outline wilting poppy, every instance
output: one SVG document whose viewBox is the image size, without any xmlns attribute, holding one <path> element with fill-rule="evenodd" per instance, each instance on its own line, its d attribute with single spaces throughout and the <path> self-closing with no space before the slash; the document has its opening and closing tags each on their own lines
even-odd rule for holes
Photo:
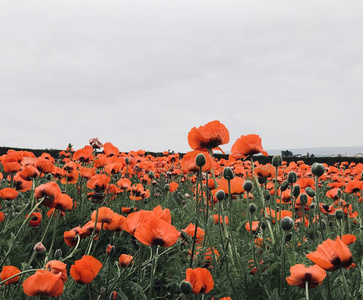
<svg viewBox="0 0 363 300">
<path fill-rule="evenodd" d="M 4 266 L 1 273 L 0 274 L 0 280 L 3 281 L 21 272 L 17 267 L 11 266 Z M 10 279 L 4 283 L 5 285 L 14 284 L 18 282 L 20 277 L 21 276 L 17 276 L 11 279 Z"/>
<path fill-rule="evenodd" d="M 40 295 L 43 296 L 56 297 L 60 296 L 63 292 L 64 284 L 61 278 L 62 273 L 55 274 L 47 270 L 37 270 L 34 275 L 27 278 L 23 283 L 23 289 L 25 294 L 32 297 Z"/>
<path fill-rule="evenodd" d="M 352 255 L 347 245 L 341 240 L 338 235 L 335 241 L 328 239 L 318 246 L 317 251 L 307 254 L 306 257 L 322 268 L 327 271 L 333 271 L 338 269 L 341 267 L 348 269 L 352 267 L 353 260 Z"/>
<path fill-rule="evenodd" d="M 322 284 L 323 281 L 326 276 L 326 271 L 317 265 L 314 265 L 310 267 L 306 267 L 305 265 L 301 264 L 296 264 L 290 268 L 290 272 L 291 274 L 290 276 L 286 278 L 286 280 L 289 285 L 293 285 L 297 286 L 301 288 L 305 288 L 305 283 L 308 282 L 308 288 L 314 288 Z"/>
<path fill-rule="evenodd" d="M 45 268 L 50 270 L 52 273 L 56 274 L 61 273 L 61 279 L 63 282 L 64 284 L 66 281 L 68 276 L 67 275 L 66 264 L 60 261 L 56 260 L 50 260 L 45 266 Z"/>
<path fill-rule="evenodd" d="M 149 245 L 150 246 L 155 245 L 159 245 L 165 247 L 169 247 L 175 244 L 179 237 L 179 233 L 177 229 L 172 225 L 165 221 L 152 215 L 152 218 L 144 223 L 140 224 L 135 231 L 134 235 L 139 241 L 145 245 Z"/>
<path fill-rule="evenodd" d="M 192 292 L 195 294 L 203 293 L 204 294 L 208 293 L 213 289 L 214 285 L 213 277 L 212 276 L 209 270 L 208 270 L 204 268 L 197 268 L 193 269 L 189 267 L 186 271 L 186 278 L 185 280 L 189 282 L 192 286 Z"/>
<path fill-rule="evenodd" d="M 88 255 L 84 255 L 80 260 L 76 260 L 74 265 L 71 266 L 70 273 L 74 280 L 79 283 L 87 284 L 91 282 L 97 275 L 101 269 L 102 267 L 102 263 L 98 260 L 92 256 Z"/>
<path fill-rule="evenodd" d="M 229 132 L 227 128 L 219 121 L 215 120 L 197 128 L 193 127 L 188 134 L 188 142 L 191 148 L 195 150 L 199 150 L 206 149 L 211 150 L 221 145 L 229 143 Z"/>
<path fill-rule="evenodd" d="M 18 195 L 18 191 L 12 188 L 5 188 L 0 190 L 0 198 L 11 201 L 15 199 Z"/>
<path fill-rule="evenodd" d="M 133 256 L 125 254 L 121 254 L 119 258 L 119 263 L 120 267 L 125 268 L 132 265 L 133 261 Z"/>
<path fill-rule="evenodd" d="M 233 157 L 237 158 L 244 157 L 244 158 L 250 155 L 261 153 L 265 156 L 268 156 L 267 152 L 263 150 L 263 148 L 261 144 L 261 139 L 259 135 L 253 134 L 252 134 L 244 136 L 243 134 L 240 138 L 239 137 L 233 145 L 231 151 Z"/>
</svg>

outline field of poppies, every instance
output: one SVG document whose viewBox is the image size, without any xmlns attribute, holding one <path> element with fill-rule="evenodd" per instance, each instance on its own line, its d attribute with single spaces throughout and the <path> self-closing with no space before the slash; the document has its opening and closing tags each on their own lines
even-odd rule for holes
<svg viewBox="0 0 363 300">
<path fill-rule="evenodd" d="M 9 151 L 0 157 L 0 282 L 0 299 L 54 298 L 59 299 L 300 299 L 363 299 L 363 241 L 361 212 L 363 183 L 362 177 L 363 163 L 340 162 L 330 165 L 323 163 L 306 164 L 302 161 L 286 163 L 279 154 L 271 157 L 270 163 L 261 164 L 254 160 L 254 154 L 269 156 L 263 149 L 261 138 L 255 134 L 241 135 L 229 149 L 229 130 L 217 120 L 192 129 L 186 138 L 192 151 L 182 155 L 166 152 L 159 156 L 148 155 L 142 150 L 121 153 L 110 141 L 103 144 L 96 138 L 90 140 L 88 145 L 81 149 L 74 150 L 71 145 L 55 157 L 46 152 L 37 157 L 30 151 Z M 217 159 L 213 154 L 224 150 L 230 152 L 228 159 Z"/>
</svg>

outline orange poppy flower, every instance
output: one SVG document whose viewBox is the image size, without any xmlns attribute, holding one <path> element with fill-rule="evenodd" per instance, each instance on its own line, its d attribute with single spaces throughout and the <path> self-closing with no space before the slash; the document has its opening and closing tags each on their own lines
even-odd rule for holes
<svg viewBox="0 0 363 300">
<path fill-rule="evenodd" d="M 40 157 L 36 160 L 35 166 L 38 170 L 39 172 L 46 173 L 51 173 L 53 171 L 54 167 L 54 166 L 53 162 L 47 159 Z"/>
<path fill-rule="evenodd" d="M 230 184 L 231 194 L 241 194 L 246 191 L 243 189 L 243 185 L 245 181 L 243 178 L 237 176 L 230 180 Z M 229 193 L 228 186 L 228 180 L 223 177 L 219 181 L 218 187 L 215 192 L 218 190 L 222 190 L 227 194 Z M 214 191 L 215 190 L 211 191 L 214 192 Z"/>
<path fill-rule="evenodd" d="M 96 174 L 95 170 L 96 170 L 95 168 L 91 168 L 81 167 L 79 170 L 81 177 L 88 179 L 89 179 Z"/>
<path fill-rule="evenodd" d="M 1 160 L 1 164 L 3 165 L 3 169 L 5 173 L 15 173 L 21 170 L 21 164 L 16 160 L 15 160 L 7 155 L 4 159 Z"/>
<path fill-rule="evenodd" d="M 69 231 L 65 231 L 63 236 L 64 238 L 65 243 L 70 247 L 72 247 L 76 246 L 77 242 L 77 234 L 78 236 L 80 229 L 81 231 L 81 227 L 75 227 Z"/>
<path fill-rule="evenodd" d="M 66 264 L 60 261 L 56 260 L 50 260 L 45 266 L 45 268 L 50 270 L 52 273 L 56 274 L 61 273 L 61 279 L 63 282 L 64 283 L 66 282 L 68 277 L 67 275 Z"/>
<path fill-rule="evenodd" d="M 111 143 L 110 142 L 106 142 L 103 146 L 103 151 L 107 157 L 118 156 L 119 154 L 119 149 Z"/>
<path fill-rule="evenodd" d="M 318 246 L 317 251 L 307 254 L 306 257 L 322 268 L 327 271 L 333 271 L 338 269 L 341 267 L 348 269 L 352 267 L 353 261 L 352 255 L 347 245 L 341 240 L 338 235 L 335 241 L 328 239 Z"/>
<path fill-rule="evenodd" d="M 121 254 L 119 258 L 119 263 L 120 267 L 125 268 L 132 265 L 133 263 L 133 258 L 134 260 L 133 256 L 125 254 Z"/>
<path fill-rule="evenodd" d="M 290 268 L 290 272 L 291 274 L 290 276 L 286 278 L 286 280 L 289 285 L 293 285 L 297 286 L 301 288 L 305 288 L 305 283 L 308 282 L 308 288 L 314 288 L 322 284 L 323 281 L 326 276 L 326 271 L 317 265 L 314 265 L 310 267 L 306 267 L 305 265 L 301 264 L 296 264 Z"/>
<path fill-rule="evenodd" d="M 201 293 L 205 294 L 210 292 L 213 288 L 214 286 L 214 282 L 211 274 L 210 271 L 204 268 L 197 268 L 193 269 L 189 268 L 186 271 L 186 278 L 185 280 L 189 282 L 192 286 L 192 293 L 197 294 Z"/>
<path fill-rule="evenodd" d="M 101 207 L 98 209 L 98 213 L 97 222 L 110 223 L 114 215 L 115 214 L 113 210 L 107 207 Z M 92 212 L 91 217 L 91 221 L 94 222 L 95 222 L 97 212 L 96 210 Z"/>
<path fill-rule="evenodd" d="M 130 188 L 131 186 L 131 181 L 127 178 L 124 178 L 120 179 L 120 180 L 116 182 L 116 185 L 120 187 L 120 188 L 124 190 Z"/>
<path fill-rule="evenodd" d="M 343 235 L 341 238 L 342 241 L 347 245 L 349 245 L 355 242 L 357 238 L 356 237 L 355 235 L 349 234 L 345 234 L 347 235 Z"/>
<path fill-rule="evenodd" d="M 18 175 L 24 180 L 29 181 L 39 176 L 40 175 L 40 171 L 39 173 L 38 169 L 31 165 L 27 165 L 22 170 L 18 172 Z"/>
<path fill-rule="evenodd" d="M 92 256 L 88 255 L 84 255 L 80 260 L 76 260 L 74 265 L 71 266 L 70 273 L 72 277 L 76 282 L 80 283 L 87 284 L 93 281 L 93 280 L 97 275 L 101 269 L 102 267 L 102 263 L 98 260 Z"/>
<path fill-rule="evenodd" d="M 169 192 L 173 192 L 176 191 L 179 186 L 179 184 L 175 182 L 171 182 L 169 185 Z"/>
<path fill-rule="evenodd" d="M 65 194 L 61 194 L 61 197 L 55 201 L 54 202 L 54 208 L 64 211 L 68 210 L 72 210 L 73 204 L 73 200 L 69 195 Z"/>
<path fill-rule="evenodd" d="M 110 180 L 111 180 L 109 176 L 105 174 L 98 174 L 93 176 L 88 180 L 87 184 L 87 188 L 96 190 L 97 191 L 102 191 L 106 190 L 109 184 Z"/>
<path fill-rule="evenodd" d="M 45 197 L 45 200 L 43 200 L 42 205 L 44 205 L 52 209 L 55 205 L 55 203 L 59 202 L 62 194 L 60 187 L 53 181 L 40 185 L 35 188 L 35 198 L 38 200 L 44 197 Z"/>
<path fill-rule="evenodd" d="M 158 218 L 153 215 L 151 219 L 141 224 L 137 228 L 134 233 L 135 238 L 137 238 L 142 244 L 150 246 L 155 245 L 159 245 L 165 247 L 169 247 L 175 244 L 179 237 L 179 233 L 177 229 L 172 225 L 162 219 Z"/>
<path fill-rule="evenodd" d="M 19 191 L 23 192 L 31 190 L 32 186 L 32 181 L 28 181 L 24 180 L 17 174 L 16 174 L 13 179 L 15 184 L 15 189 Z"/>
<path fill-rule="evenodd" d="M 42 216 L 40 212 L 33 212 L 30 217 L 29 225 L 33 227 L 35 227 L 39 226 L 42 220 Z M 29 215 L 26 215 L 26 219 L 28 216 Z"/>
<path fill-rule="evenodd" d="M 206 149 L 211 150 L 221 145 L 229 143 L 229 132 L 227 128 L 223 124 L 216 120 L 215 120 L 197 128 L 193 127 L 188 134 L 188 142 L 191 148 L 195 150 L 199 150 Z"/>
<path fill-rule="evenodd" d="M 219 219 L 218 221 L 218 214 L 214 214 L 213 217 L 213 222 L 214 224 L 223 223 L 223 222 L 222 215 Z M 228 217 L 226 216 L 224 216 L 224 220 L 226 225 L 229 225 Z"/>
<path fill-rule="evenodd" d="M 106 230 L 119 232 L 126 229 L 126 218 L 123 216 L 116 213 L 114 213 L 112 218 L 110 222 L 105 224 L 107 225 L 105 227 Z"/>
<path fill-rule="evenodd" d="M 52 297 L 56 297 L 60 296 L 63 292 L 64 284 L 61 278 L 62 273 L 55 274 L 47 270 L 37 270 L 34 275 L 27 278 L 23 283 L 23 289 L 25 294 L 33 297 L 38 295 Z"/>
<path fill-rule="evenodd" d="M 15 189 L 11 188 L 5 188 L 0 190 L 0 198 L 11 201 L 15 199 L 18 195 L 18 193 Z"/>
<path fill-rule="evenodd" d="M 205 165 L 202 168 L 202 172 L 206 172 L 212 169 L 212 168 L 214 164 L 212 159 L 209 153 L 204 151 L 196 150 L 193 151 L 187 152 L 180 161 L 180 165 L 184 173 L 194 173 L 199 172 L 200 168 L 196 165 L 196 156 L 201 153 L 205 155 L 206 161 Z"/>
<path fill-rule="evenodd" d="M 0 274 L 0 280 L 3 281 L 21 272 L 19 269 L 13 266 L 4 266 L 1 273 Z M 18 282 L 20 277 L 21 276 L 17 276 L 11 279 L 10 279 L 4 283 L 5 285 L 14 284 Z"/>
<path fill-rule="evenodd" d="M 349 182 L 348 183 L 345 188 L 345 192 L 351 194 L 356 193 L 361 191 L 359 190 L 363 190 L 363 181 L 357 180 L 353 180 Z"/>
<path fill-rule="evenodd" d="M 203 242 L 205 234 L 205 231 L 199 227 L 197 229 L 196 238 L 196 242 L 197 244 L 201 244 Z M 195 225 L 191 223 L 186 227 L 186 228 L 181 231 L 183 231 L 189 236 L 192 238 L 194 237 L 195 229 Z"/>
<path fill-rule="evenodd" d="M 261 139 L 259 135 L 253 134 L 252 134 L 244 136 L 243 134 L 240 138 L 239 137 L 233 145 L 231 151 L 233 157 L 235 158 L 239 158 L 241 157 L 246 158 L 247 156 L 256 154 L 261 153 L 265 156 L 268 156 L 267 152 L 263 150 L 263 148 L 261 144 Z"/>
<path fill-rule="evenodd" d="M 5 217 L 5 214 L 4 213 L 0 211 L 0 223 L 4 221 Z"/>
<path fill-rule="evenodd" d="M 83 163 L 88 163 L 92 161 L 93 161 L 92 147 L 91 149 L 87 149 L 83 148 L 76 151 L 75 152 L 73 155 L 73 160 L 76 161 Z"/>
<path fill-rule="evenodd" d="M 253 233 L 255 233 L 259 227 L 259 221 L 252 221 L 252 229 Z M 251 231 L 250 224 L 248 221 L 245 225 L 245 229 L 250 232 Z"/>
</svg>

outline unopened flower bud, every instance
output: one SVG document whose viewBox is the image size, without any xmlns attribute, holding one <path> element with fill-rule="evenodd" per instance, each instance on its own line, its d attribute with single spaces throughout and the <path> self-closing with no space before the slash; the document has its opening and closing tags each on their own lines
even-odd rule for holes
<svg viewBox="0 0 363 300">
<path fill-rule="evenodd" d="M 164 190 L 167 191 L 169 191 L 170 187 L 169 184 L 165 184 L 164 186 Z"/>
<path fill-rule="evenodd" d="M 254 203 L 250 203 L 249 206 L 249 211 L 252 215 L 253 214 L 257 211 L 257 207 Z"/>
<path fill-rule="evenodd" d="M 154 180 L 150 183 L 154 186 L 158 185 L 158 182 L 155 180 Z"/>
<path fill-rule="evenodd" d="M 301 194 L 300 195 L 300 203 L 304 205 L 307 203 L 308 199 L 308 198 L 307 194 L 303 193 Z"/>
<path fill-rule="evenodd" d="M 286 242 L 290 241 L 292 237 L 292 232 L 290 232 L 286 234 L 285 239 Z"/>
<path fill-rule="evenodd" d="M 316 204 L 315 203 L 311 203 L 310 206 L 310 210 L 314 210 L 316 206 Z"/>
<path fill-rule="evenodd" d="M 112 257 L 114 255 L 115 251 L 115 247 L 112 245 L 108 244 L 106 248 L 106 252 L 108 256 Z"/>
<path fill-rule="evenodd" d="M 128 166 L 130 162 L 128 157 L 125 158 L 125 162 Z"/>
<path fill-rule="evenodd" d="M 297 180 L 297 175 L 294 171 L 290 171 L 288 174 L 288 179 L 287 179 L 290 184 L 295 183 Z"/>
<path fill-rule="evenodd" d="M 299 185 L 295 185 L 293 188 L 293 194 L 296 199 L 299 195 L 300 193 L 300 186 Z"/>
<path fill-rule="evenodd" d="M 258 181 L 260 184 L 264 184 L 266 181 L 266 177 L 258 177 Z"/>
<path fill-rule="evenodd" d="M 222 190 L 218 190 L 215 195 L 218 201 L 221 201 L 225 199 L 225 195 L 226 196 L 224 191 Z"/>
<path fill-rule="evenodd" d="M 335 215 L 338 220 L 340 220 L 344 218 L 344 212 L 343 211 L 339 209 L 340 210 L 337 210 L 335 211 Z"/>
<path fill-rule="evenodd" d="M 327 224 L 325 220 L 321 220 L 321 229 L 319 230 L 326 230 L 327 226 Z"/>
<path fill-rule="evenodd" d="M 153 179 L 155 176 L 153 171 L 149 171 L 148 176 L 150 179 Z"/>
<path fill-rule="evenodd" d="M 199 167 L 203 167 L 206 163 L 206 158 L 204 154 L 203 153 L 199 153 L 196 157 L 195 161 L 197 166 Z"/>
<path fill-rule="evenodd" d="M 280 188 L 282 192 L 285 191 L 288 187 L 289 183 L 287 180 L 282 183 Z"/>
<path fill-rule="evenodd" d="M 181 282 L 180 287 L 180 291 L 184 294 L 190 294 L 192 291 L 192 287 L 191 283 L 185 280 Z"/>
<path fill-rule="evenodd" d="M 316 162 L 312 165 L 311 170 L 313 174 L 314 175 L 318 177 L 322 176 L 324 174 L 325 170 L 325 169 L 324 165 Z"/>
<path fill-rule="evenodd" d="M 265 222 L 263 221 L 261 224 L 261 229 L 264 230 L 265 230 L 267 226 Z"/>
<path fill-rule="evenodd" d="M 60 260 L 62 256 L 62 250 L 60 249 L 56 249 L 55 253 L 54 254 L 54 260 Z"/>
<path fill-rule="evenodd" d="M 315 196 L 315 192 L 311 187 L 307 187 L 305 190 L 305 191 L 310 197 L 314 197 Z"/>
<path fill-rule="evenodd" d="M 227 180 L 232 180 L 234 178 L 234 174 L 231 168 L 229 167 L 225 167 L 223 171 L 223 177 Z"/>
<path fill-rule="evenodd" d="M 46 247 L 44 246 L 42 242 L 37 242 L 39 243 L 36 243 L 33 249 L 38 253 L 44 253 L 46 251 Z"/>
<path fill-rule="evenodd" d="M 253 187 L 253 183 L 249 180 L 246 180 L 243 184 L 243 189 L 247 192 L 248 192 L 252 191 Z"/>
<path fill-rule="evenodd" d="M 272 165 L 276 167 L 280 166 L 282 163 L 282 156 L 280 155 L 274 155 L 272 159 Z"/>
<path fill-rule="evenodd" d="M 116 291 L 112 291 L 114 292 L 111 292 L 109 296 L 109 300 L 117 300 L 118 298 L 118 293 Z"/>
<path fill-rule="evenodd" d="M 294 225 L 294 220 L 293 222 L 292 218 L 288 217 L 285 217 L 281 220 L 280 225 L 282 230 L 287 231 L 292 229 Z"/>
<path fill-rule="evenodd" d="M 190 194 L 186 193 L 184 195 L 185 198 L 190 199 Z"/>
</svg>

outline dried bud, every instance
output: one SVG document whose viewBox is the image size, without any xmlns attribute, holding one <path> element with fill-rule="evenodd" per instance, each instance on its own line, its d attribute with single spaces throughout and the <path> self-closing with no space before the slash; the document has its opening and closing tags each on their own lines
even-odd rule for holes
<svg viewBox="0 0 363 300">
<path fill-rule="evenodd" d="M 33 247 L 34 251 L 36 251 L 38 253 L 44 253 L 46 251 L 46 247 L 44 246 L 42 242 L 37 242 L 39 243 L 35 244 L 34 249 Z"/>
<path fill-rule="evenodd" d="M 201 168 L 202 167 L 206 164 L 206 158 L 204 154 L 203 153 L 199 153 L 196 157 L 195 161 L 197 166 Z"/>
<path fill-rule="evenodd" d="M 185 198 L 190 199 L 190 194 L 186 193 L 184 195 Z"/>
<path fill-rule="evenodd" d="M 272 165 L 276 167 L 280 166 L 282 163 L 282 156 L 280 155 L 274 155 L 272 159 Z"/>
<path fill-rule="evenodd" d="M 281 220 L 280 225 L 282 230 L 287 231 L 292 229 L 294 225 L 294 220 L 293 222 L 292 218 L 288 217 L 285 217 Z"/>
<path fill-rule="evenodd" d="M 164 190 L 167 191 L 171 190 L 170 189 L 170 188 L 169 184 L 165 184 L 164 186 Z"/>
<path fill-rule="evenodd" d="M 225 195 L 226 196 L 224 191 L 222 190 L 218 190 L 215 195 L 218 201 L 221 201 L 225 199 Z"/>
<path fill-rule="evenodd" d="M 223 177 L 227 180 L 231 180 L 235 177 L 234 176 L 232 169 L 229 167 L 225 167 L 223 171 Z"/>
<path fill-rule="evenodd" d="M 253 187 L 253 183 L 249 180 L 246 180 L 243 184 L 243 189 L 247 192 L 248 192 L 252 191 Z"/>
<path fill-rule="evenodd" d="M 314 163 L 311 168 L 311 170 L 313 174 L 314 175 L 318 177 L 322 176 L 324 174 L 325 170 L 325 169 L 324 165 L 323 165 L 319 163 Z"/>
</svg>

